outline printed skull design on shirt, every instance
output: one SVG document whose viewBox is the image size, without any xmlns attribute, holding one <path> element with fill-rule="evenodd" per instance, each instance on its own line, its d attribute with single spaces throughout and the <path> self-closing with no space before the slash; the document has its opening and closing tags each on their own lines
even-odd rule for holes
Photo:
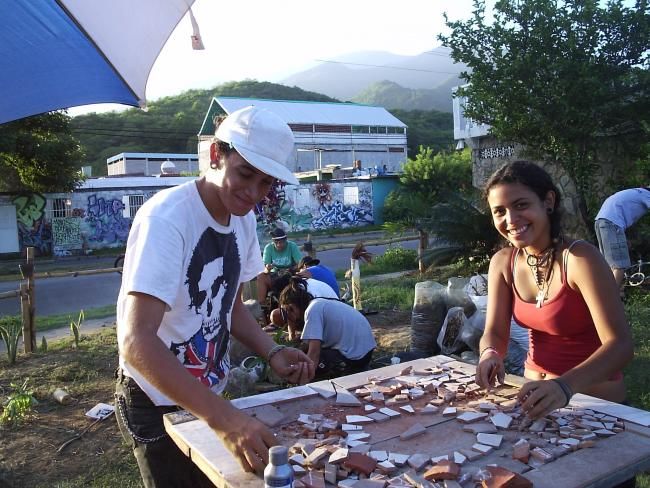
<svg viewBox="0 0 650 488">
<path fill-rule="evenodd" d="M 193 252 L 186 274 L 186 284 L 190 302 L 188 306 L 201 316 L 201 326 L 187 342 L 177 343 L 172 342 L 170 348 L 192 375 L 210 388 L 220 383 L 227 375 L 230 365 L 228 352 L 230 343 L 230 316 L 238 288 L 241 267 L 239 250 L 235 233 L 223 234 L 209 227 L 202 235 Z"/>
</svg>

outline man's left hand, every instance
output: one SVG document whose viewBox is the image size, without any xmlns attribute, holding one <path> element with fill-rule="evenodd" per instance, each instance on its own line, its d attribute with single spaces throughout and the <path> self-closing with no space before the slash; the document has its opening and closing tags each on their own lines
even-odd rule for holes
<svg viewBox="0 0 650 488">
<path fill-rule="evenodd" d="M 305 353 L 295 348 L 287 347 L 276 354 L 271 358 L 270 367 L 279 375 L 291 383 L 298 384 L 304 384 L 310 381 L 315 376 L 315 366 L 313 362 Z"/>
</svg>

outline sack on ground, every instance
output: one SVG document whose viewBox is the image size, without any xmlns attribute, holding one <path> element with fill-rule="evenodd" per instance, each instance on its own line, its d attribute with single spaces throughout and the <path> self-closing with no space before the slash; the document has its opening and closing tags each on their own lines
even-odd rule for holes
<svg viewBox="0 0 650 488">
<path fill-rule="evenodd" d="M 465 345 L 460 337 L 466 318 L 462 307 L 452 307 L 447 313 L 437 339 L 437 343 L 440 348 L 440 352 L 445 355 L 455 354 L 460 352 L 464 347 Z"/>
<path fill-rule="evenodd" d="M 417 282 L 415 288 L 415 296 L 411 322 L 411 351 L 428 356 L 439 353 L 439 348 L 436 341 L 447 311 L 446 298 L 446 288 L 439 283 L 433 281 Z"/>
</svg>

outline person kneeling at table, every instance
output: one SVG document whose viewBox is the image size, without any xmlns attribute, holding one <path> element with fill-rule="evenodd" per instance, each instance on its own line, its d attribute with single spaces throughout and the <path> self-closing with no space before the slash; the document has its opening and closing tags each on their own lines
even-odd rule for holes
<svg viewBox="0 0 650 488">
<path fill-rule="evenodd" d="M 307 356 L 316 364 L 315 380 L 355 373 L 368 369 L 376 343 L 369 322 L 361 313 L 350 306 L 337 300 L 321 298 L 315 298 L 308 292 L 305 280 L 295 276 L 280 295 L 280 306 L 286 313 L 288 321 L 302 325 L 301 340 L 307 345 Z"/>
</svg>

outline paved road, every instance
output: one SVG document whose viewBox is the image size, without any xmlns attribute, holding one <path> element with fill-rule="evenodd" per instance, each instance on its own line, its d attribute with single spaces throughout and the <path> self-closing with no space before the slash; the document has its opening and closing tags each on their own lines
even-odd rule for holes
<svg viewBox="0 0 650 488">
<path fill-rule="evenodd" d="M 106 274 L 72 277 L 38 279 L 35 286 L 36 298 L 36 315 L 67 314 L 77 314 L 81 308 L 87 309 L 115 304 L 120 286 L 121 274 Z M 318 257 L 324 265 L 334 270 L 345 269 L 349 268 L 351 249 L 335 249 L 318 253 Z M 0 299 L 0 316 L 20 313 L 20 307 L 18 297 L 8 299 Z M 1 282 L 0 287 L 0 292 L 15 290 L 19 288 L 19 282 Z M 368 250 L 376 255 L 384 254 L 387 245 L 380 246 L 369 246 Z M 417 241 L 413 240 L 400 243 L 404 248 L 417 249 Z"/>
</svg>

